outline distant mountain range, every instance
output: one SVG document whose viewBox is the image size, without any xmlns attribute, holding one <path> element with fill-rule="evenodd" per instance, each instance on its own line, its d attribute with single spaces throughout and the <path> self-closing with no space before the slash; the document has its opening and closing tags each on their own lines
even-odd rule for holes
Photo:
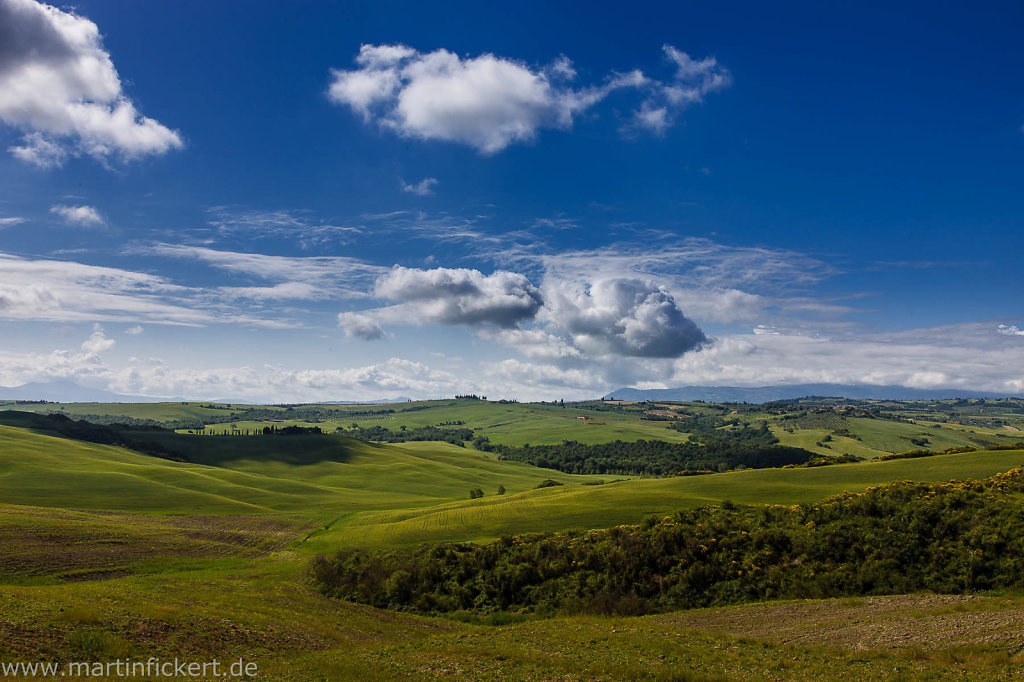
<svg viewBox="0 0 1024 682">
<path fill-rule="evenodd" d="M 65 380 L 29 383 L 14 387 L 0 387 L 0 400 L 44 400 L 52 402 L 132 402 L 136 403 L 176 401 L 176 399 L 159 397 L 122 395 L 106 390 L 83 387 L 71 381 Z"/>
<path fill-rule="evenodd" d="M 651 400 L 684 401 L 701 400 L 707 402 L 737 402 L 760 403 L 813 396 L 830 397 L 843 397 L 853 399 L 930 400 L 953 398 L 985 398 L 1024 397 L 1020 394 L 970 391 L 952 388 L 930 389 L 918 389 L 899 386 L 843 384 L 825 384 L 800 384 L 753 387 L 707 386 L 691 386 L 663 389 L 647 389 L 621 388 L 609 393 L 604 397 L 625 400 Z"/>
</svg>

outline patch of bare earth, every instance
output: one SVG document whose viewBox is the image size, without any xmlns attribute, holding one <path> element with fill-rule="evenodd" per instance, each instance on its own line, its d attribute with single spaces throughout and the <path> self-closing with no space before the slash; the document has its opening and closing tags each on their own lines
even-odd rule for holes
<svg viewBox="0 0 1024 682">
<path fill-rule="evenodd" d="M 783 644 L 838 647 L 853 650 L 886 649 L 909 647 L 938 648 L 974 645 L 986 645 L 1005 650 L 1011 657 L 1024 649 L 1024 605 L 1019 600 L 990 596 L 934 595 L 902 595 L 830 600 L 801 603 L 774 603 L 682 612 L 656 618 L 657 622 L 680 628 L 715 631 L 734 636 L 759 638 Z"/>
<path fill-rule="evenodd" d="M 6 505 L 0 505 L 0 575 L 24 577 L 51 576 L 70 581 L 107 579 L 126 575 L 134 564 L 161 558 L 201 559 L 236 556 L 255 557 L 279 550 L 311 525 L 306 522 L 275 519 L 256 515 L 215 517 L 209 516 L 162 517 L 139 514 L 62 510 Z"/>
<path fill-rule="evenodd" d="M 303 531 L 316 525 L 302 521 L 288 521 L 260 515 L 248 515 L 246 516 L 186 516 L 170 517 L 166 520 L 174 527 L 183 531 L 187 537 L 201 541 L 218 543 L 228 548 L 244 549 L 247 556 L 261 556 L 281 549 Z"/>
</svg>

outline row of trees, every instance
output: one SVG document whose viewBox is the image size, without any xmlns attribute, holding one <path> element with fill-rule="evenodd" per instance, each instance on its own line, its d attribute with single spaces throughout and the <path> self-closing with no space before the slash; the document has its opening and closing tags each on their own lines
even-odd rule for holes
<svg viewBox="0 0 1024 682">
<path fill-rule="evenodd" d="M 492 444 L 483 436 L 473 439 L 472 444 L 480 450 L 498 453 L 500 459 L 526 462 L 539 467 L 548 468 L 574 474 L 609 474 L 663 476 L 675 475 L 688 470 L 704 470 L 723 471 L 738 468 L 763 468 L 805 464 L 815 458 L 815 454 L 802 448 L 774 445 L 761 445 L 723 440 L 679 443 L 643 440 L 588 444 L 572 441 L 549 445 L 526 445 L 519 447 Z"/>
<path fill-rule="evenodd" d="M 464 447 L 465 443 L 474 437 L 473 429 L 430 426 L 426 426 L 409 429 L 403 425 L 397 432 L 381 426 L 362 427 L 357 424 L 353 423 L 351 428 L 338 427 L 337 432 L 349 437 L 366 441 L 396 443 L 414 441 L 437 441 L 446 442 Z"/>
</svg>

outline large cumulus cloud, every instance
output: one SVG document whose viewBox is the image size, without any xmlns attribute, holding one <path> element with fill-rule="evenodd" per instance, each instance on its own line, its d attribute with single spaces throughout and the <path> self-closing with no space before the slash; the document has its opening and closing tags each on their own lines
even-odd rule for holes
<svg viewBox="0 0 1024 682">
<path fill-rule="evenodd" d="M 499 270 L 487 276 L 478 270 L 445 268 L 423 269 L 397 267 L 377 281 L 375 289 L 377 297 L 407 303 L 406 311 L 413 317 L 426 322 L 473 325 L 488 324 L 509 328 L 534 317 L 542 304 L 540 292 L 523 274 Z"/>
<path fill-rule="evenodd" d="M 660 358 L 677 357 L 706 343 L 707 339 L 699 327 L 680 310 L 671 294 L 665 288 L 637 279 L 617 278 L 597 281 L 588 288 L 567 286 L 564 282 L 546 286 L 546 306 L 544 317 L 549 326 L 566 334 L 573 344 L 589 354 Z"/>
<path fill-rule="evenodd" d="M 61 165 L 69 155 L 85 153 L 101 160 L 113 156 L 129 158 L 162 153 L 183 145 L 180 135 L 153 119 L 142 116 L 123 92 L 120 79 L 109 54 L 104 50 L 97 25 L 87 19 L 32 0 L 0 0 L 0 120 L 24 132 L 22 142 L 9 149 L 17 158 L 43 167 Z"/>
<path fill-rule="evenodd" d="M 577 360 L 587 357 L 621 356 L 644 358 L 675 358 L 709 341 L 696 324 L 684 314 L 667 288 L 636 278 L 608 278 L 586 283 L 559 280 L 546 282 L 543 294 L 524 274 L 500 270 L 488 275 L 477 270 L 444 268 L 424 269 L 396 267 L 376 281 L 374 296 L 397 304 L 359 312 L 342 312 L 337 320 L 348 337 L 374 341 L 385 336 L 383 324 L 440 324 L 474 326 L 482 337 L 520 350 L 527 356 Z"/>
</svg>

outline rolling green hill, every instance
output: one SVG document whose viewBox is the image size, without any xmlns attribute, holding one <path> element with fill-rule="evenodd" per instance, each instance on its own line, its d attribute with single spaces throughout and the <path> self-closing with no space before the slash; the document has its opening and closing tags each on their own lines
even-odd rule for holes
<svg viewBox="0 0 1024 682">
<path fill-rule="evenodd" d="M 646 479 L 567 475 L 444 443 L 369 444 L 340 436 L 202 436 L 141 429 L 110 432 L 186 461 L 148 455 L 122 446 L 58 437 L 28 418 L 7 415 L 0 428 L 0 661 L 170 657 L 184 651 L 195 657 L 256 660 L 265 679 L 286 680 L 407 678 L 540 679 L 587 676 L 597 679 L 664 679 L 824 677 L 877 678 L 890 673 L 985 680 L 1024 668 L 1003 653 L 1013 640 L 1024 603 L 993 596 L 952 603 L 945 597 L 918 596 L 908 617 L 906 598 L 745 606 L 643 618 L 567 618 L 523 622 L 514 613 L 485 626 L 389 612 L 327 599 L 310 588 L 306 576 L 311 555 L 348 547 L 386 548 L 440 540 L 487 540 L 512 532 L 607 527 L 714 502 L 793 504 L 902 479 L 933 481 L 986 476 L 1024 464 L 1024 450 L 998 450 L 809 468 L 748 470 L 699 476 Z M 593 421 L 576 420 L 576 408 L 482 404 L 440 405 L 404 414 L 408 427 L 472 419 L 523 443 L 534 438 L 541 423 L 562 425 L 565 434 L 594 433 L 605 427 L 640 433 L 687 435 L 631 413 L 594 411 Z M 842 428 L 887 452 L 929 426 L 894 421 L 846 419 Z M 836 640 L 822 623 L 838 609 L 859 623 L 857 632 L 870 646 Z M 178 419 L 201 406 L 121 406 L 123 415 Z M 906 648 L 893 650 L 879 643 L 874 629 L 900 632 Z M 818 430 L 814 443 L 837 429 L 811 420 L 788 436 Z M 943 423 L 939 430 L 975 438 L 978 428 Z M 765 624 L 785 621 L 787 644 Z M 713 413 L 716 407 L 695 405 L 684 409 Z M 927 632 L 956 632 L 937 642 Z M 473 487 L 485 492 L 481 499 L 468 499 Z M 564 485 L 536 487 L 549 478 Z M 772 416 L 751 411 L 745 420 Z"/>
<path fill-rule="evenodd" d="M 1024 401 L 848 401 L 824 398 L 820 403 L 801 401 L 760 406 L 735 404 L 596 401 L 573 404 L 516 403 L 453 399 L 372 405 L 328 405 L 255 406 L 196 403 L 128 404 L 124 403 L 0 404 L 12 409 L 42 413 L 55 412 L 77 418 L 100 420 L 147 420 L 179 428 L 183 432 L 205 427 L 205 433 L 227 434 L 254 433 L 269 425 L 317 426 L 328 432 L 357 425 L 364 428 L 383 427 L 394 431 L 441 425 L 457 425 L 487 438 L 495 445 L 556 444 L 568 439 L 590 444 L 644 439 L 678 442 L 687 440 L 691 434 L 671 428 L 674 421 L 701 415 L 751 425 L 766 423 L 783 445 L 805 448 L 819 455 L 849 455 L 870 459 L 884 454 L 916 448 L 939 450 L 959 446 L 1014 442 L 1024 437 Z"/>
<path fill-rule="evenodd" d="M 498 461 L 471 450 L 438 444 L 371 445 L 337 436 L 207 437 L 158 434 L 169 447 L 185 453 L 190 462 L 174 462 L 116 447 L 53 437 L 14 427 L 0 426 L 0 501 L 11 504 L 106 510 L 196 513 L 302 512 L 319 518 L 362 510 L 418 507 L 467 497 L 470 488 L 480 487 L 492 492 L 501 484 L 512 493 L 533 488 L 555 473 L 520 463 Z M 558 475 L 567 482 L 583 482 L 594 478 Z"/>
<path fill-rule="evenodd" d="M 729 500 L 753 504 L 794 504 L 901 479 L 933 481 L 986 476 L 1024 464 L 1024 451 L 1004 450 L 811 468 L 749 470 L 702 476 L 610 481 L 610 477 L 568 475 L 517 462 L 501 461 L 474 450 L 440 443 L 369 444 L 337 436 L 192 436 L 159 431 L 139 435 L 187 457 L 188 462 L 175 462 L 116 447 L 58 438 L 8 426 L 0 426 L 0 503 L 81 509 L 216 514 L 287 513 L 313 519 L 323 526 L 305 545 L 311 551 L 326 551 L 337 545 L 378 546 L 440 540 L 481 540 L 523 531 L 602 527 L 636 522 L 648 514 L 664 515 L 678 509 Z M 552 478 L 565 485 L 536 489 L 539 483 Z M 482 499 L 467 499 L 473 487 L 485 491 Z M 496 495 L 500 484 L 509 492 Z"/>
</svg>

